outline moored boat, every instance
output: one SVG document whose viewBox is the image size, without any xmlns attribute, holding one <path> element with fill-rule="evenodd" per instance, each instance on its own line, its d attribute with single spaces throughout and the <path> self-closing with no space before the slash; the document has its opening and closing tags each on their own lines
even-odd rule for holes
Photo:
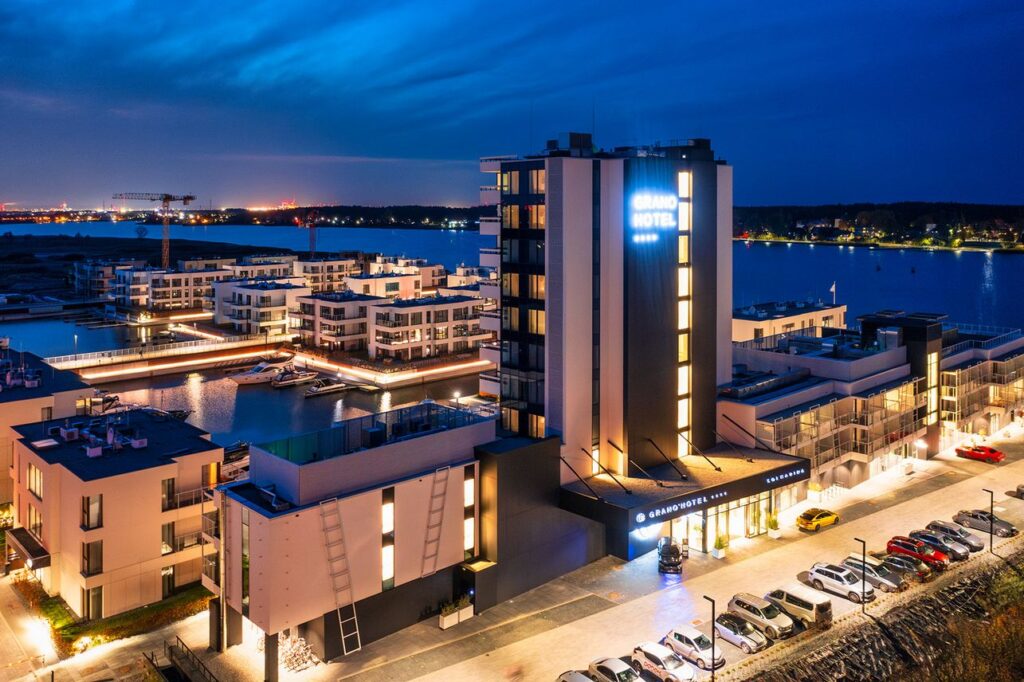
<svg viewBox="0 0 1024 682">
<path fill-rule="evenodd" d="M 350 390 L 354 387 L 339 380 L 334 378 L 320 378 L 315 381 L 313 385 L 306 389 L 304 396 L 307 398 Z"/>
<path fill-rule="evenodd" d="M 271 385 L 275 388 L 281 388 L 313 382 L 319 377 L 319 373 L 315 371 L 289 367 L 271 379 Z"/>
</svg>

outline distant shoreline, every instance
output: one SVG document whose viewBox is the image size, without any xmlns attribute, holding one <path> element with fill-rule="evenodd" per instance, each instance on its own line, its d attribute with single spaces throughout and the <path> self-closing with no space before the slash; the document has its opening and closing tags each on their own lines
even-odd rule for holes
<svg viewBox="0 0 1024 682">
<path fill-rule="evenodd" d="M 1009 249 L 1002 247 L 993 247 L 989 248 L 983 247 L 965 246 L 957 247 L 918 245 L 876 242 L 862 242 L 854 243 L 835 241 L 812 241 L 788 239 L 774 239 L 733 237 L 733 242 L 750 242 L 774 244 L 791 244 L 815 246 L 836 246 L 863 249 L 895 250 L 910 249 L 929 251 L 937 251 L 958 252 L 962 251 L 984 253 L 1019 254 L 1024 255 L 1024 248 L 1016 249 Z"/>
</svg>

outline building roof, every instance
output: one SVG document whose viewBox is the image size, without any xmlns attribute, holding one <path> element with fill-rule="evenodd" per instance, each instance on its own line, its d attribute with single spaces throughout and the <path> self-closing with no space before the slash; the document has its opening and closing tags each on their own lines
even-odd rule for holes
<svg viewBox="0 0 1024 682">
<path fill-rule="evenodd" d="M 351 290 L 340 290 L 342 291 L 322 292 L 299 297 L 303 300 L 308 300 L 312 299 L 325 302 L 339 303 L 361 301 L 359 302 L 380 301 L 385 301 L 390 300 L 388 298 L 359 293 Z"/>
<path fill-rule="evenodd" d="M 90 388 L 87 384 L 73 371 L 56 369 L 46 363 L 40 356 L 27 352 L 6 351 L 0 358 L 0 404 L 49 396 L 55 393 Z"/>
<path fill-rule="evenodd" d="M 419 279 L 420 275 L 416 273 L 390 272 L 383 272 L 370 274 L 366 273 L 360 274 L 353 274 L 345 275 L 346 278 L 360 280 L 384 279 L 389 278 L 414 277 Z"/>
<path fill-rule="evenodd" d="M 446 285 L 439 288 L 453 291 L 469 291 L 480 292 L 480 283 L 471 283 L 473 284 L 457 285 L 458 286 Z"/>
<path fill-rule="evenodd" d="M 734 309 L 732 315 L 734 319 L 750 320 L 754 321 L 761 320 L 776 319 L 805 314 L 833 310 L 846 309 L 846 304 L 828 304 L 819 300 L 770 302 L 758 303 L 748 306 Z"/>
<path fill-rule="evenodd" d="M 308 285 L 302 284 L 294 284 L 290 282 L 271 281 L 261 281 L 238 285 L 237 288 L 243 289 L 264 291 L 296 289 L 309 289 Z"/>
<path fill-rule="evenodd" d="M 183 456 L 211 451 L 219 447 L 205 437 L 207 432 L 159 410 L 151 409 L 137 409 L 103 417 L 78 417 L 52 420 L 14 427 L 21 443 L 48 463 L 61 465 L 83 481 L 97 480 L 166 465 Z M 58 431 L 66 425 L 78 428 L 77 438 L 67 441 Z M 103 445 L 100 456 L 88 457 L 85 446 L 91 442 Z M 144 440 L 144 446 L 135 448 L 130 443 L 131 439 Z M 109 429 L 113 429 L 114 445 L 107 445 Z"/>
<path fill-rule="evenodd" d="M 422 307 L 451 304 L 470 303 L 480 303 L 479 299 L 473 297 L 460 295 L 454 295 L 450 296 L 431 296 L 407 299 L 399 299 L 375 306 L 378 308 L 409 308 Z"/>
</svg>

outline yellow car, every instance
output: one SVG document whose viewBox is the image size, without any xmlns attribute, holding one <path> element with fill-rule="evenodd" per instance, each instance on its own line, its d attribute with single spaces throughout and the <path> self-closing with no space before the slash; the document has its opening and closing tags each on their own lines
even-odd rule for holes
<svg viewBox="0 0 1024 682">
<path fill-rule="evenodd" d="M 817 531 L 823 527 L 839 523 L 839 518 L 837 514 L 831 511 L 817 508 L 811 508 L 802 513 L 797 519 L 797 525 L 800 529 L 812 531 Z"/>
</svg>

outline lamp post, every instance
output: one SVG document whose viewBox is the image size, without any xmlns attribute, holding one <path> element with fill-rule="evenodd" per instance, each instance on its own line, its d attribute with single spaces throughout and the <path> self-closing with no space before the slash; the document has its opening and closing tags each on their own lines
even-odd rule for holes
<svg viewBox="0 0 1024 682">
<path fill-rule="evenodd" d="M 461 408 L 460 402 L 461 394 L 458 390 L 453 393 L 453 398 L 455 399 L 457 410 Z"/>
<path fill-rule="evenodd" d="M 74 343 L 74 354 L 77 355 L 77 349 L 78 335 L 74 333 L 73 337 Z"/>
<path fill-rule="evenodd" d="M 866 614 L 866 603 L 865 599 L 866 595 L 866 542 L 862 539 L 855 537 L 854 540 L 860 543 L 862 547 L 862 556 L 861 591 L 861 600 L 862 614 Z"/>
<path fill-rule="evenodd" d="M 989 489 L 983 489 L 983 491 L 989 493 L 990 497 L 990 513 L 989 524 L 990 546 L 990 553 L 994 554 L 994 492 Z"/>
<path fill-rule="evenodd" d="M 716 628 L 715 629 L 716 609 L 716 604 L 714 599 L 705 595 L 702 597 L 711 604 L 711 639 L 712 645 L 711 658 L 711 662 L 710 666 L 711 670 L 711 681 L 714 682 L 716 673 L 715 656 Z"/>
</svg>

